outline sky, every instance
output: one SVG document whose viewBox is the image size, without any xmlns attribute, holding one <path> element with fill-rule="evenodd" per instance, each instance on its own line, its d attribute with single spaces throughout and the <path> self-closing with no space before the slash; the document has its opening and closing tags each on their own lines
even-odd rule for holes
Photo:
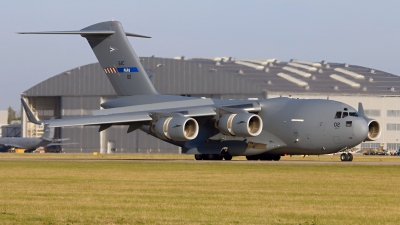
<svg viewBox="0 0 400 225">
<path fill-rule="evenodd" d="M 400 18 L 399 13 L 400 1 L 392 0 L 373 1 L 365 0 L 311 0 L 307 1 L 295 0 L 234 0 L 226 1 L 204 0 L 184 0 L 106 1 L 102 0 L 36 1 L 15 0 L 2 2 L 0 9 L 0 79 L 1 85 L 0 110 L 6 109 L 10 106 L 20 111 L 20 95 L 31 87 L 62 72 L 97 61 L 86 40 L 78 35 L 19 35 L 15 32 L 30 31 L 51 31 L 78 30 L 99 22 L 114 20 L 120 21 L 127 32 L 151 36 L 152 39 L 128 38 L 138 56 L 146 56 L 168 57 L 183 56 L 190 58 L 201 56 L 213 57 L 258 58 L 275 58 L 281 61 L 288 61 L 294 59 L 319 62 L 323 60 L 330 62 L 358 65 L 400 75 Z"/>
</svg>

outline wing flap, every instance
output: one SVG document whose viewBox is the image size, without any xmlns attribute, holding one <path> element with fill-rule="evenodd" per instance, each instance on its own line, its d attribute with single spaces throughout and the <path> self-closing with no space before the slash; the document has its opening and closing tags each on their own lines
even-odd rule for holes
<svg viewBox="0 0 400 225">
<path fill-rule="evenodd" d="M 195 110 L 202 108 L 202 107 L 207 108 L 212 108 L 209 106 L 214 105 L 213 99 L 187 99 L 189 100 L 168 101 L 156 103 L 143 104 L 130 106 L 120 107 L 108 109 L 100 110 L 96 110 L 92 111 L 94 115 L 102 115 L 118 113 L 139 112 L 150 112 L 148 111 L 155 112 L 159 111 L 166 112 L 173 112 L 192 109 Z"/>
<path fill-rule="evenodd" d="M 69 118 L 54 120 L 40 121 L 44 123 L 49 123 L 49 127 L 62 127 L 75 126 L 79 126 L 86 125 L 84 126 L 93 125 L 119 124 L 128 123 L 142 121 L 150 121 L 153 119 L 147 114 L 113 114 L 109 115 L 93 116 L 83 117 L 79 117 Z"/>
</svg>

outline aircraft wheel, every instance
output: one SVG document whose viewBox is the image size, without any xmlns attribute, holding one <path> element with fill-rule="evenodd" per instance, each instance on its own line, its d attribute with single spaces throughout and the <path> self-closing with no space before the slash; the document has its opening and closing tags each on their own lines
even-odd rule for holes
<svg viewBox="0 0 400 225">
<path fill-rule="evenodd" d="M 217 154 L 209 154 L 208 157 L 209 160 L 222 160 L 223 158 L 221 155 Z"/>
<path fill-rule="evenodd" d="M 341 161 L 349 161 L 349 157 L 348 154 L 344 153 L 342 153 L 340 157 Z"/>
<path fill-rule="evenodd" d="M 246 156 L 246 159 L 249 160 L 258 160 L 257 156 L 251 155 L 250 156 Z"/>
<path fill-rule="evenodd" d="M 274 161 L 279 161 L 281 158 L 281 156 L 279 155 L 273 155 L 272 158 Z"/>
<path fill-rule="evenodd" d="M 204 158 L 202 154 L 196 154 L 194 156 L 196 161 L 197 160 L 203 160 L 203 158 Z"/>
<path fill-rule="evenodd" d="M 255 156 L 257 157 L 257 161 L 258 159 L 262 161 L 267 160 L 266 156 L 267 158 L 267 156 L 263 154 Z"/>
<path fill-rule="evenodd" d="M 353 161 L 353 155 L 350 153 L 348 153 L 348 159 L 349 157 L 348 161 Z"/>
<path fill-rule="evenodd" d="M 232 156 L 230 155 L 225 155 L 222 157 L 226 160 L 231 160 L 232 158 Z"/>
</svg>

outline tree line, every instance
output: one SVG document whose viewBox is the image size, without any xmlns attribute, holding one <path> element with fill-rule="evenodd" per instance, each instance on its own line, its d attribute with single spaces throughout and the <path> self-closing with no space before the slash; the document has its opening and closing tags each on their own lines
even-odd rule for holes
<svg viewBox="0 0 400 225">
<path fill-rule="evenodd" d="M 9 108 L 8 106 L 8 118 L 7 122 L 9 125 L 11 121 L 16 120 L 21 120 L 21 113 L 16 111 L 10 106 Z"/>
</svg>

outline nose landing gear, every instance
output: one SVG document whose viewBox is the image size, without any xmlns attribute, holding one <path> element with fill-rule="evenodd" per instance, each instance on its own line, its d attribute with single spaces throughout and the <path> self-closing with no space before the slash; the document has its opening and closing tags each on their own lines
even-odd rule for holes
<svg viewBox="0 0 400 225">
<path fill-rule="evenodd" d="M 342 153 L 340 156 L 341 161 L 353 161 L 353 155 L 350 153 Z"/>
</svg>

